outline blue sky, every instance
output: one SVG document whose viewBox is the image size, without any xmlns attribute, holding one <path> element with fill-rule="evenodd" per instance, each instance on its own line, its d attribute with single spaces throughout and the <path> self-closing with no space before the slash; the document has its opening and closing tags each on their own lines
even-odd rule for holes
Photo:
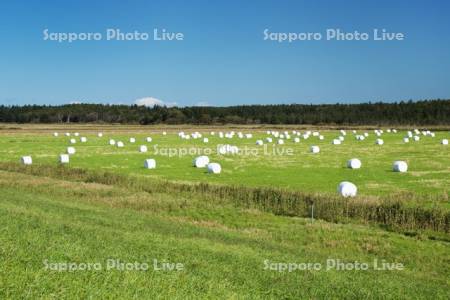
<svg viewBox="0 0 450 300">
<path fill-rule="evenodd" d="M 61 104 L 73 102 L 118 103 L 130 104 L 141 98 L 153 97 L 169 104 L 186 105 L 207 104 L 219 106 L 240 104 L 364 102 L 369 101 L 393 101 L 413 99 L 450 98 L 450 4 L 446 1 L 198 1 L 10 1 L 0 2 L 0 104 Z M 51 32 L 99 32 L 103 34 L 107 28 L 118 28 L 124 32 L 137 30 L 152 33 L 154 28 L 184 33 L 184 41 L 152 41 L 127 41 L 80 41 L 69 43 L 43 40 L 43 31 L 46 27 Z M 347 32 L 371 32 L 375 28 L 404 33 L 406 37 L 404 41 L 306 41 L 286 42 L 264 41 L 263 31 L 267 28 L 272 32 L 324 32 L 329 28 L 339 28 Z"/>
</svg>

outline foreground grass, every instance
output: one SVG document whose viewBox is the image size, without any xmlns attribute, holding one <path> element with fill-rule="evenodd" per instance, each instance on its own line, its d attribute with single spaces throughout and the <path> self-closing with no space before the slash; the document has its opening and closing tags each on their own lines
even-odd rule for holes
<svg viewBox="0 0 450 300">
<path fill-rule="evenodd" d="M 190 298 L 194 297 L 219 298 L 330 298 L 334 297 L 357 298 L 414 298 L 447 299 L 450 295 L 450 255 L 448 243 L 391 233 L 367 226 L 334 224 L 299 218 L 276 216 L 256 210 L 241 209 L 215 198 L 207 199 L 187 193 L 170 194 L 141 192 L 116 186 L 61 180 L 0 171 L 0 253 L 2 262 L 0 269 L 0 298 L 141 298 Z M 401 271 L 341 271 L 331 270 L 283 272 L 264 270 L 264 260 L 275 262 L 308 262 L 325 264 L 328 258 L 371 263 L 375 259 L 401 263 L 406 267 Z M 149 271 L 125 271 L 113 270 L 62 272 L 45 270 L 43 261 L 58 262 L 99 262 L 106 267 L 106 260 L 111 258 L 127 262 L 144 262 L 150 265 Z M 155 271 L 152 267 L 153 260 L 184 263 L 184 271 Z"/>
</svg>

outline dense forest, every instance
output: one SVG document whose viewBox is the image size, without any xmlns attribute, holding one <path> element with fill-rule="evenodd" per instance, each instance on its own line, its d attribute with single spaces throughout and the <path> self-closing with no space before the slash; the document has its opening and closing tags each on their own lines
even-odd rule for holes
<svg viewBox="0 0 450 300">
<path fill-rule="evenodd" d="M 450 100 L 430 100 L 427 101 L 388 103 L 338 104 L 305 105 L 301 104 L 279 105 L 250 105 L 223 107 L 148 107 L 132 105 L 75 104 L 56 106 L 41 106 L 37 105 L 15 106 L 0 106 L 0 122 L 21 123 L 111 123 L 134 124 L 282 124 L 312 124 L 316 125 L 325 124 L 350 125 L 450 125 Z"/>
</svg>

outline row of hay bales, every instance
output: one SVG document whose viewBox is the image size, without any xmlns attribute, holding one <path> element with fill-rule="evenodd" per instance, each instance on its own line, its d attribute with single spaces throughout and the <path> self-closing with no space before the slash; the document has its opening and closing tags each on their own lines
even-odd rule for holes
<svg viewBox="0 0 450 300">
<path fill-rule="evenodd" d="M 324 137 L 317 131 L 305 131 L 304 133 L 294 130 L 291 133 L 287 131 L 282 132 L 276 131 L 267 131 L 268 136 L 264 141 L 269 143 L 273 142 L 273 138 L 277 138 L 277 144 L 284 144 L 284 139 L 291 139 L 295 142 L 300 142 L 300 138 L 307 140 L 311 136 L 323 141 Z M 194 158 L 194 167 L 206 167 L 209 173 L 219 174 L 222 169 L 219 163 L 209 163 L 209 158 L 205 156 Z M 350 182 L 341 182 L 338 186 L 338 193 L 345 197 L 351 197 L 356 196 L 357 190 L 356 186 Z M 247 133 L 229 131 L 231 132 L 218 132 L 218 138 L 233 138 L 233 137 L 250 139 L 254 135 Z M 430 131 L 420 131 L 415 128 L 413 136 L 413 131 L 407 131 L 407 137 L 411 137 L 417 141 L 420 139 L 419 135 L 434 137 L 434 133 Z M 187 134 L 179 131 L 178 136 L 183 139 L 199 139 L 203 137 L 203 141 L 207 143 L 208 139 L 198 132 Z M 237 146 L 227 145 L 223 145 L 219 147 L 219 154 L 236 154 L 239 150 Z M 406 162 L 402 161 L 396 161 L 393 165 L 393 171 L 398 172 L 406 172 L 408 167 Z M 67 154 L 60 154 L 59 159 L 60 163 L 69 163 L 69 155 L 75 154 L 75 148 L 67 147 Z M 337 138 L 333 139 L 332 144 L 339 145 L 344 141 L 347 134 L 346 130 L 340 130 L 340 134 Z M 352 169 L 357 169 L 361 168 L 361 160 L 354 158 L 347 162 L 347 166 Z M 152 169 L 156 168 L 156 163 L 155 159 L 146 159 L 143 166 L 148 169 Z M 370 135 L 367 131 L 358 135 L 356 130 L 351 131 L 355 136 L 357 140 L 363 140 Z M 110 139 L 108 144 L 120 147 L 124 147 L 123 141 L 117 141 Z M 27 165 L 32 164 L 32 160 L 31 156 L 23 156 L 22 163 Z M 314 145 L 309 148 L 312 154 L 321 152 L 319 146 Z M 149 151 L 145 144 L 138 147 L 141 153 Z M 374 132 L 376 136 L 381 137 L 384 131 L 376 129 Z M 377 137 L 376 144 L 383 145 L 384 141 Z M 133 143 L 137 142 L 134 137 L 130 137 L 128 142 Z M 392 133 L 397 133 L 396 129 L 389 129 L 385 132 Z M 80 142 L 85 143 L 88 139 L 85 137 L 80 137 Z M 443 139 L 441 143 L 448 146 L 448 139 Z M 260 145 L 264 144 L 263 140 L 257 140 L 255 144 Z M 145 142 L 152 142 L 152 137 L 147 137 Z M 72 138 L 69 143 L 75 144 L 76 140 Z M 97 136 L 102 137 L 103 133 L 98 133 Z M 56 131 L 53 136 L 60 136 Z M 217 134 L 214 132 L 209 133 L 213 136 Z M 79 133 L 74 133 L 73 136 L 79 136 Z M 72 136 L 69 132 L 65 136 Z M 168 134 L 163 131 L 163 135 Z"/>
</svg>

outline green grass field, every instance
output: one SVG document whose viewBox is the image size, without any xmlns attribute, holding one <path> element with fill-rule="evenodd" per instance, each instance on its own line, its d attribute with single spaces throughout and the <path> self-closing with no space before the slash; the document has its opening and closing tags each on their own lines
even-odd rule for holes
<svg viewBox="0 0 450 300">
<path fill-rule="evenodd" d="M 259 149 L 254 142 L 267 136 L 262 129 L 242 128 L 243 133 L 253 132 L 253 139 L 221 139 L 208 133 L 221 129 L 181 128 L 186 132 L 201 131 L 210 139 L 208 145 L 199 140 L 181 140 L 173 128 L 166 128 L 168 134 L 164 137 L 160 128 L 132 126 L 83 126 L 75 127 L 4 126 L 0 132 L 0 294 L 1 299 L 36 298 L 52 298 L 128 299 L 135 298 L 190 299 L 195 298 L 224 299 L 446 299 L 450 298 L 450 256 L 449 213 L 450 161 L 449 148 L 440 144 L 441 139 L 450 137 L 448 131 L 436 131 L 436 137 L 422 137 L 419 142 L 403 143 L 404 130 L 396 134 L 383 134 L 384 146 L 376 146 L 373 130 L 365 141 L 356 141 L 349 129 L 343 145 L 332 145 L 331 140 L 339 135 L 337 130 L 319 130 L 326 138 L 321 142 L 314 136 L 297 144 L 291 141 L 275 146 L 276 151 L 292 149 L 294 155 L 263 155 L 216 155 L 216 144 L 221 143 Z M 169 149 L 214 148 L 211 160 L 222 165 L 222 174 L 209 174 L 192 166 L 193 154 L 180 157 L 154 153 L 153 145 Z M 69 166 L 58 167 L 58 157 L 70 145 L 63 132 L 76 132 L 88 139 L 86 143 L 77 142 Z M 337 196 L 336 187 L 343 180 L 353 181 L 358 187 L 359 196 L 350 200 Z M 125 270 L 107 265 L 111 260 L 148 266 L 148 270 Z M 94 263 L 98 270 L 54 270 L 58 262 L 60 267 L 70 263 L 80 266 Z M 394 173 L 391 169 L 393 160 L 406 160 L 410 166 L 407 173 Z M 327 264 L 338 261 L 350 267 L 367 264 L 367 270 L 340 269 Z M 354 157 L 361 159 L 363 166 L 358 170 L 346 169 L 346 161 Z M 18 162 L 23 155 L 33 156 L 33 167 L 21 167 Z M 144 169 L 143 160 L 155 157 L 158 167 L 153 170 Z M 162 263 L 182 264 L 183 270 L 160 270 Z M 306 215 L 302 204 L 315 200 L 315 219 L 309 218 L 309 207 L 306 203 Z M 285 266 L 303 266 L 308 263 L 316 266 L 306 270 L 280 270 Z M 374 269 L 382 263 L 401 265 L 403 269 Z M 124 148 L 107 145 L 110 138 L 125 142 Z M 309 153 L 310 145 L 319 145 L 322 151 L 316 155 Z M 138 145 L 148 145 L 149 153 L 138 153 Z M 439 218 L 439 227 L 430 224 L 434 217 Z M 101 139 L 95 136 L 100 130 L 105 134 Z M 129 144 L 129 137 L 136 137 L 136 143 Z M 59 137 L 52 137 L 53 130 L 61 133 Z M 154 138 L 151 143 L 144 142 L 147 136 Z M 390 203 L 392 197 L 402 201 Z M 154 268 L 156 258 L 158 269 Z"/>
<path fill-rule="evenodd" d="M 448 243 L 419 237 L 410 237 L 366 226 L 352 224 L 342 225 L 300 218 L 276 216 L 256 210 L 239 209 L 229 204 L 187 194 L 143 193 L 101 184 L 76 182 L 5 172 L 0 172 L 0 186 L 2 197 L 0 204 L 0 244 L 2 264 L 0 264 L 0 298 L 92 298 L 97 299 L 162 298 L 166 299 L 207 298 L 266 298 L 298 299 L 305 298 L 448 299 L 450 282 L 450 256 Z M 100 263 L 103 269 L 88 271 L 58 271 L 45 269 L 45 260 L 49 263 Z M 320 263 L 323 269 L 287 271 L 265 269 L 265 260 L 269 263 Z M 147 263 L 150 267 L 147 271 L 107 269 L 107 259 L 118 259 L 123 262 Z M 369 270 L 339 270 L 331 267 L 327 270 L 326 260 L 340 260 L 346 263 L 369 263 Z M 153 270 L 154 258 L 161 262 L 183 263 L 183 271 Z M 376 260 L 403 264 L 404 270 L 374 270 L 372 262 Z"/>
<path fill-rule="evenodd" d="M 207 145 L 200 139 L 181 140 L 177 135 L 177 131 L 170 131 L 167 136 L 141 126 L 139 130 L 128 129 L 118 132 L 106 131 L 101 139 L 95 135 L 100 130 L 80 130 L 80 135 L 88 137 L 87 143 L 80 143 L 79 138 L 64 136 L 64 132 L 73 132 L 73 130 L 60 130 L 60 137 L 52 137 L 52 131 L 29 133 L 21 131 L 16 133 L 0 134 L 0 161 L 19 161 L 22 155 L 31 155 L 35 164 L 57 164 L 58 155 L 65 152 L 71 138 L 76 138 L 77 142 L 74 146 L 77 153 L 71 157 L 70 166 L 83 168 L 108 170 L 122 174 L 132 174 L 181 181 L 204 182 L 251 186 L 263 186 L 280 187 L 307 192 L 335 194 L 338 183 L 345 180 L 356 183 L 360 195 L 369 196 L 379 196 L 391 194 L 413 194 L 428 198 L 432 196 L 442 199 L 448 200 L 450 181 L 450 147 L 441 145 L 440 141 L 444 138 L 450 138 L 449 131 L 436 132 L 436 137 L 424 137 L 418 142 L 403 143 L 402 138 L 406 135 L 405 131 L 383 134 L 384 146 L 375 145 L 376 137 L 372 130 L 366 130 L 370 135 L 365 141 L 357 141 L 349 129 L 345 141 L 340 145 L 331 145 L 332 139 L 339 136 L 339 131 L 321 131 L 325 138 L 322 142 L 314 136 L 297 144 L 289 140 L 283 145 L 267 144 L 267 148 L 255 145 L 256 139 L 263 139 L 268 135 L 260 130 L 243 130 L 244 133 L 253 132 L 253 139 L 223 139 L 210 135 L 208 129 L 201 132 L 210 139 Z M 218 175 L 207 174 L 205 170 L 192 167 L 192 162 L 196 154 L 208 153 L 211 160 L 222 164 L 222 173 Z M 238 146 L 244 153 L 237 155 L 217 155 L 217 144 L 229 144 Z M 405 160 L 409 166 L 408 172 L 404 174 L 392 172 L 392 163 L 396 160 Z M 362 161 L 362 168 L 357 170 L 346 169 L 346 161 L 355 157 Z M 157 168 L 153 170 L 147 170 L 142 167 L 145 158 L 156 158 Z M 125 148 L 118 148 L 107 144 L 110 138 L 125 142 Z M 318 154 L 309 153 L 310 145 L 318 145 L 322 151 Z M 149 152 L 140 154 L 138 150 L 139 145 L 148 145 Z M 129 137 L 136 137 L 136 143 L 129 143 Z M 148 135 L 154 140 L 149 144 L 145 140 Z M 200 129 L 183 130 L 189 134 Z M 170 156 L 170 151 L 178 155 Z"/>
</svg>

